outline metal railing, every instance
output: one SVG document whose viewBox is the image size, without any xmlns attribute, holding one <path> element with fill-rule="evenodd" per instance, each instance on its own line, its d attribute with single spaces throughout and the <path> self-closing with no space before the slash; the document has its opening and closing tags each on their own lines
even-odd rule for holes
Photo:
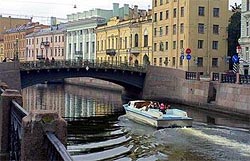
<svg viewBox="0 0 250 161">
<path fill-rule="evenodd" d="M 72 157 L 70 155 L 67 151 L 63 144 L 58 139 L 52 132 L 47 132 L 46 134 L 46 138 L 45 142 L 47 147 L 48 161 L 73 161 Z"/>
<path fill-rule="evenodd" d="M 21 151 L 21 143 L 22 135 L 21 137 L 22 129 L 22 118 L 28 115 L 28 113 L 14 100 L 13 99 L 11 103 L 10 122 L 11 120 L 10 129 L 10 160 L 20 161 Z"/>
<path fill-rule="evenodd" d="M 51 60 L 49 61 L 43 60 L 39 61 L 33 61 L 21 62 L 20 65 L 20 69 L 24 71 L 26 70 L 43 69 L 50 69 L 69 68 L 86 68 L 90 69 L 92 68 L 99 69 L 97 68 L 112 69 L 116 69 L 132 71 L 145 73 L 147 68 L 146 67 L 148 66 L 144 65 L 136 64 L 131 64 L 127 62 L 106 61 L 104 62 L 92 60 Z"/>
<path fill-rule="evenodd" d="M 221 83 L 236 83 L 236 74 L 221 74 Z"/>
<path fill-rule="evenodd" d="M 186 72 L 186 79 L 189 80 L 197 80 L 197 72 Z"/>
<path fill-rule="evenodd" d="M 241 84 L 250 84 L 250 75 L 240 75 L 239 82 Z"/>
</svg>

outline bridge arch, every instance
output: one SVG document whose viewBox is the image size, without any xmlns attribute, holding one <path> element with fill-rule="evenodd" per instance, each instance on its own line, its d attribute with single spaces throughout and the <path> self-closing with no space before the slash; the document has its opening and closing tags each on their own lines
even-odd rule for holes
<svg viewBox="0 0 250 161">
<path fill-rule="evenodd" d="M 79 61 L 58 61 L 53 63 L 39 62 L 29 62 L 21 63 L 20 68 L 21 88 L 25 88 L 36 84 L 43 83 L 46 81 L 50 81 L 55 80 L 68 78 L 83 77 L 88 77 L 95 78 L 115 83 L 122 86 L 126 89 L 132 89 L 142 91 L 144 83 L 144 80 L 146 75 L 145 68 L 138 65 L 134 66 L 130 66 L 127 64 L 118 63 L 120 64 L 101 63 L 97 63 L 93 61 L 92 62 L 88 61 L 79 62 Z"/>
</svg>

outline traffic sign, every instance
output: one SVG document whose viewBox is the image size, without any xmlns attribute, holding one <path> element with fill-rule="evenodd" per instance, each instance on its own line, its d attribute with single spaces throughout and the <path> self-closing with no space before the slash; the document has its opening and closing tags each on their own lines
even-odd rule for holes
<svg viewBox="0 0 250 161">
<path fill-rule="evenodd" d="M 187 60 L 189 61 L 191 59 L 191 55 L 189 54 L 187 55 L 186 56 Z"/>
<path fill-rule="evenodd" d="M 233 55 L 232 60 L 234 63 L 238 63 L 239 62 L 239 58 L 238 55 Z"/>
<path fill-rule="evenodd" d="M 187 48 L 186 51 L 187 54 L 190 54 L 191 53 L 191 49 L 189 48 Z"/>
<path fill-rule="evenodd" d="M 184 55 L 183 53 L 180 57 L 183 61 L 184 59 Z"/>
</svg>

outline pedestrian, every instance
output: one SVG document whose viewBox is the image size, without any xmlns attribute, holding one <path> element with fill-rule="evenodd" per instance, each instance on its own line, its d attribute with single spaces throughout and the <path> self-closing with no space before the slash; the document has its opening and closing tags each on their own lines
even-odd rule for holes
<svg viewBox="0 0 250 161">
<path fill-rule="evenodd" d="M 166 114 L 166 112 L 165 109 L 166 111 L 164 103 L 161 103 L 160 106 L 160 111 L 164 114 Z"/>
<path fill-rule="evenodd" d="M 2 62 L 6 62 L 7 60 L 6 56 Z"/>
</svg>

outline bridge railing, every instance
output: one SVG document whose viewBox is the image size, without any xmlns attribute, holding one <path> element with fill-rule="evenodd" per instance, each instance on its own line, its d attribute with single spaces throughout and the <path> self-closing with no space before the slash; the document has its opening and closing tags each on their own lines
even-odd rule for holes
<svg viewBox="0 0 250 161">
<path fill-rule="evenodd" d="M 49 69 L 68 68 L 89 68 L 87 69 L 94 68 L 115 69 L 126 70 L 138 72 L 146 72 L 147 67 L 146 65 L 136 64 L 132 64 L 127 62 L 105 61 L 87 60 L 58 60 L 54 61 L 33 61 L 21 62 L 20 65 L 21 70 L 41 69 Z"/>
<path fill-rule="evenodd" d="M 13 161 L 20 161 L 23 154 L 21 154 L 21 149 L 25 147 L 26 143 L 22 142 L 24 135 L 23 119 L 24 117 L 30 115 L 23 108 L 15 99 L 11 99 L 10 103 L 10 122 L 9 133 L 8 131 L 9 136 L 4 136 L 6 137 L 10 137 L 8 138 L 9 142 L 9 149 L 9 159 Z M 73 161 L 72 157 L 70 155 L 63 144 L 59 140 L 54 133 L 43 131 L 45 132 L 44 139 L 44 143 L 40 143 L 46 146 L 47 152 L 47 157 L 46 161 Z M 0 97 L 5 91 L 4 89 L 0 87 Z M 1 107 L 0 105 L 0 108 L 7 108 L 5 107 Z M 34 155 L 35 154 L 28 154 L 30 155 Z M 35 155 L 40 155 L 41 154 L 37 154 Z M 5 115 L 8 113 L 4 113 Z"/>
</svg>

